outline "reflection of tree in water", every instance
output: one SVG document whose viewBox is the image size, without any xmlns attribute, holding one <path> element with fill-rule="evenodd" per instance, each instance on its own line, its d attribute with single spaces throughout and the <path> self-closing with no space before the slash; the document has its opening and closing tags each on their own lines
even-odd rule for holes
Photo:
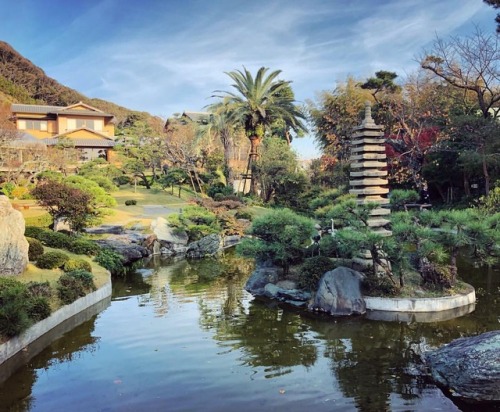
<svg viewBox="0 0 500 412">
<path fill-rule="evenodd" d="M 280 310 L 275 307 L 269 307 L 258 301 L 252 301 L 249 306 L 248 314 L 240 316 L 237 320 L 226 319 L 217 324 L 216 339 L 235 349 L 240 349 L 243 353 L 242 361 L 246 364 L 266 367 L 266 377 L 272 377 L 290 373 L 292 366 L 301 365 L 307 367 L 314 365 L 317 359 L 317 353 L 316 342 L 310 337 L 309 328 L 302 321 L 300 316 L 292 312 Z"/>
<path fill-rule="evenodd" d="M 99 337 L 92 336 L 95 324 L 96 316 L 94 316 L 89 320 L 84 322 L 70 331 L 71 335 L 71 340 L 63 336 L 52 343 L 30 361 L 21 367 L 2 385 L 0 385 L 0 405 L 3 410 L 9 410 L 11 406 L 15 405 L 16 411 L 27 411 L 31 409 L 35 400 L 32 395 L 32 389 L 38 377 L 38 370 L 46 370 L 54 365 L 65 363 L 83 357 L 88 353 L 92 353 L 98 350 Z"/>
<path fill-rule="evenodd" d="M 346 397 L 353 398 L 359 411 L 383 411 L 390 410 L 390 396 L 396 393 L 410 405 L 418 401 L 425 389 L 434 386 L 426 381 L 421 375 L 411 372 L 419 362 L 421 351 L 440 346 L 462 336 L 476 335 L 477 327 L 462 317 L 445 322 L 427 323 L 412 323 L 371 321 L 363 319 L 338 319 L 335 323 L 318 320 L 312 320 L 312 329 L 318 332 L 320 338 L 325 340 L 325 351 L 324 356 L 331 359 L 331 370 L 337 381 L 340 389 Z"/>
</svg>

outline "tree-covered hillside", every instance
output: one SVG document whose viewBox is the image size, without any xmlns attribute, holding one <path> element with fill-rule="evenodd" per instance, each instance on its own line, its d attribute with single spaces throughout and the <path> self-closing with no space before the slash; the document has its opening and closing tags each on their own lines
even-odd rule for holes
<svg viewBox="0 0 500 412">
<path fill-rule="evenodd" d="M 0 41 L 0 105 L 13 103 L 36 104 L 43 104 L 59 106 L 65 106 L 81 101 L 109 113 L 113 114 L 116 118 L 118 128 L 122 128 L 131 123 L 131 119 L 140 119 L 160 128 L 164 123 L 160 119 L 145 112 L 134 111 L 105 100 L 87 97 L 77 91 L 63 85 L 46 75 L 44 71 L 20 54 L 5 42 Z"/>
</svg>

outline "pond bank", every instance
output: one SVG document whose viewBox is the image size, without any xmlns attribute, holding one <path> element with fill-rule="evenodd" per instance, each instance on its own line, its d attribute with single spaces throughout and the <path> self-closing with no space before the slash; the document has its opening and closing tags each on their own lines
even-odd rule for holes
<svg viewBox="0 0 500 412">
<path fill-rule="evenodd" d="M 29 346 L 35 343 L 41 338 L 53 329 L 76 316 L 91 307 L 101 302 L 105 302 L 109 303 L 112 291 L 111 279 L 109 277 L 107 282 L 95 291 L 79 299 L 68 305 L 62 307 L 53 313 L 47 318 L 33 325 L 18 336 L 12 337 L 7 341 L 0 345 L 0 365 L 3 365 L 8 360 L 20 352 L 29 350 Z M 0 376 L 0 381 L 7 378 L 5 369 L 2 367 L 2 373 Z M 45 343 L 38 351 L 42 350 L 48 344 L 58 336 Z M 71 327 L 77 326 L 73 322 Z M 35 352 L 32 356 L 36 355 Z"/>
</svg>

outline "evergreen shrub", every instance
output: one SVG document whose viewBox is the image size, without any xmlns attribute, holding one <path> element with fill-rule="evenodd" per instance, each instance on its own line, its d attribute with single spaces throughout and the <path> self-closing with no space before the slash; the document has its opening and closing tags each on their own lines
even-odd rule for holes
<svg viewBox="0 0 500 412">
<path fill-rule="evenodd" d="M 125 200 L 125 205 L 128 206 L 135 205 L 137 204 L 137 200 L 131 199 L 127 199 L 129 200 Z"/>
<path fill-rule="evenodd" d="M 69 304 L 91 292 L 97 289 L 96 288 L 93 279 L 93 275 L 89 272 L 79 269 L 64 274 L 58 279 L 57 286 L 58 296 L 62 303 Z"/>
<path fill-rule="evenodd" d="M 298 285 L 301 289 L 305 289 L 311 291 L 317 290 L 318 285 L 319 281 L 324 274 L 329 271 L 334 269 L 336 266 L 334 262 L 330 259 L 324 256 L 317 256 L 305 259 L 304 263 L 300 266 L 299 270 L 298 281 Z"/>
<path fill-rule="evenodd" d="M 29 244 L 28 255 L 29 261 L 35 261 L 44 253 L 44 249 L 42 243 L 37 239 L 29 237 L 26 237 L 26 241 L 27 240 Z"/>
<path fill-rule="evenodd" d="M 90 240 L 84 239 L 75 239 L 65 246 L 71 252 L 77 254 L 81 254 L 89 256 L 94 256 L 101 250 L 100 246 L 96 243 Z"/>
<path fill-rule="evenodd" d="M 50 251 L 52 252 L 47 252 L 42 255 L 38 258 L 36 262 L 36 266 L 43 269 L 53 269 L 62 267 L 69 259 L 69 256 L 63 252 L 57 251 Z"/>
<path fill-rule="evenodd" d="M 125 268 L 123 264 L 123 259 L 121 255 L 114 251 L 106 248 L 102 248 L 98 253 L 94 259 L 99 265 L 105 268 L 114 276 L 121 275 L 125 274 Z"/>
<path fill-rule="evenodd" d="M 71 258 L 64 264 L 63 268 L 64 272 L 69 272 L 80 269 L 91 273 L 92 269 L 91 264 L 87 261 L 83 259 L 77 258 L 73 259 Z"/>
</svg>

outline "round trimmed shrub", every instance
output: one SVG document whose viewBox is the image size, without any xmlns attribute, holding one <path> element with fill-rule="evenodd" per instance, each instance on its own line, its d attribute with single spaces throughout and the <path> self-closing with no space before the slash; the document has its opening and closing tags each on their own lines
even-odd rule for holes
<svg viewBox="0 0 500 412">
<path fill-rule="evenodd" d="M 62 267 L 69 259 L 68 255 L 62 252 L 58 251 L 51 251 L 44 254 L 40 256 L 36 262 L 36 266 L 43 269 L 53 269 Z"/>
<path fill-rule="evenodd" d="M 77 254 L 81 254 L 89 256 L 94 256 L 101 250 L 100 246 L 96 243 L 90 240 L 84 239 L 78 239 L 69 243 L 66 247 L 70 252 Z"/>
<path fill-rule="evenodd" d="M 324 256 L 314 256 L 316 257 L 307 258 L 301 266 L 299 270 L 298 282 L 298 286 L 303 289 L 314 291 L 317 289 L 319 281 L 324 274 L 329 271 L 334 269 L 336 266 L 330 259 Z"/>
<path fill-rule="evenodd" d="M 26 284 L 29 294 L 33 297 L 41 297 L 50 298 L 52 295 L 52 290 L 48 281 L 43 282 L 39 282 L 33 281 Z"/>
<path fill-rule="evenodd" d="M 130 200 L 125 200 L 125 204 L 126 206 L 135 205 L 137 204 L 137 200 L 129 199 Z"/>
<path fill-rule="evenodd" d="M 35 226 L 26 226 L 25 229 L 25 236 L 39 240 L 41 240 L 41 238 L 45 232 L 45 229 Z"/>
<path fill-rule="evenodd" d="M 45 245 L 49 247 L 56 248 L 65 248 L 73 241 L 72 237 L 60 232 L 55 232 L 51 230 L 45 230 L 38 239 Z"/>
<path fill-rule="evenodd" d="M 84 270 L 88 272 L 92 272 L 92 268 L 90 263 L 87 261 L 83 259 L 76 258 L 74 259 L 70 258 L 64 265 L 63 268 L 64 272 L 69 272 L 80 269 Z"/>
<path fill-rule="evenodd" d="M 93 279 L 93 275 L 91 273 L 84 270 L 75 270 L 64 274 L 58 279 L 57 286 L 58 296 L 63 304 L 70 304 L 79 298 L 96 289 Z"/>
<path fill-rule="evenodd" d="M 32 297 L 29 302 L 28 315 L 33 321 L 37 322 L 42 320 L 46 318 L 51 315 L 51 310 L 50 305 L 46 297 Z"/>
<path fill-rule="evenodd" d="M 44 249 L 42 243 L 37 239 L 29 237 L 26 237 L 26 241 L 27 240 L 29 244 L 28 255 L 30 261 L 35 261 L 44 253 Z"/>
</svg>

